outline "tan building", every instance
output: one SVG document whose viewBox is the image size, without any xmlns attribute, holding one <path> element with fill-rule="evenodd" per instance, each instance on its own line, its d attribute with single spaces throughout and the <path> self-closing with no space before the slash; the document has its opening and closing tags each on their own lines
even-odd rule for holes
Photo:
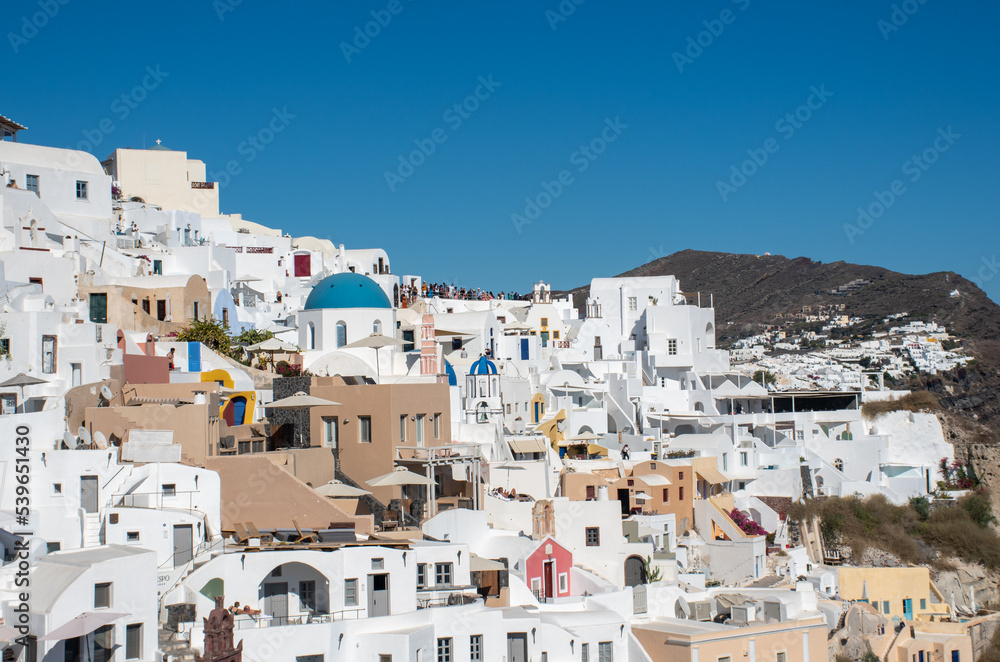
<svg viewBox="0 0 1000 662">
<path fill-rule="evenodd" d="M 596 500 L 599 487 L 607 487 L 609 500 L 618 500 L 622 505 L 623 514 L 638 512 L 650 514 L 674 514 L 678 533 L 683 533 L 694 526 L 693 502 L 695 495 L 695 471 L 690 460 L 650 460 L 636 463 L 626 477 L 618 477 L 618 469 L 568 472 L 561 475 L 561 494 L 573 500 Z M 643 494 L 649 499 L 639 499 Z"/>
<path fill-rule="evenodd" d="M 894 617 L 909 621 L 938 619 L 950 616 L 950 608 L 943 596 L 931 580 L 929 568 L 928 567 L 882 568 L 842 567 L 838 573 L 839 590 L 841 598 L 845 600 L 869 602 L 881 616 Z"/>
<path fill-rule="evenodd" d="M 188 158 L 186 151 L 174 151 L 158 145 L 149 149 L 116 149 L 102 164 L 106 173 L 119 182 L 124 199 L 153 204 L 163 208 L 198 213 L 205 217 L 219 217 L 219 190 L 216 183 L 207 181 L 206 166 L 203 161 Z"/>
<path fill-rule="evenodd" d="M 173 443 L 181 446 L 182 459 L 186 463 L 203 466 L 206 458 L 217 454 L 220 429 L 220 412 L 219 385 L 214 383 L 194 383 L 190 384 L 125 384 L 120 394 L 116 391 L 112 406 L 86 407 L 84 417 L 84 424 L 93 436 L 98 430 L 112 443 L 128 443 L 130 430 L 160 430 L 173 432 Z"/>
<path fill-rule="evenodd" d="M 821 617 L 774 623 L 752 623 L 743 627 L 691 620 L 667 619 L 633 625 L 632 631 L 653 662 L 736 662 L 740 661 L 809 662 L 823 662 L 828 659 L 826 625 Z"/>
<path fill-rule="evenodd" d="M 139 276 L 132 278 L 107 278 L 96 280 L 92 274 L 81 274 L 79 281 L 79 296 L 89 304 L 89 317 L 92 322 L 113 324 L 126 331 L 141 331 L 157 335 L 163 335 L 179 331 L 195 318 L 204 318 L 211 315 L 211 297 L 205 280 L 200 276 Z"/>
<path fill-rule="evenodd" d="M 327 447 L 335 450 L 340 470 L 359 484 L 394 470 L 400 447 L 408 449 L 439 447 L 451 444 L 450 394 L 448 385 L 438 383 L 348 384 L 343 377 L 313 377 L 308 388 L 310 395 L 339 403 L 336 407 L 312 407 L 307 413 L 308 424 L 303 431 L 304 444 L 314 447 Z M 399 488 L 381 487 L 372 489 L 375 498 L 384 503 L 399 496 Z M 439 472 L 442 494 L 454 494 L 456 486 L 461 494 L 465 492 L 462 485 L 455 486 L 445 472 Z M 275 398 L 284 397 L 281 393 L 281 380 L 275 380 Z M 298 413 L 289 413 L 285 420 L 295 423 Z M 414 452 L 408 451 L 404 454 L 411 457 Z"/>
</svg>

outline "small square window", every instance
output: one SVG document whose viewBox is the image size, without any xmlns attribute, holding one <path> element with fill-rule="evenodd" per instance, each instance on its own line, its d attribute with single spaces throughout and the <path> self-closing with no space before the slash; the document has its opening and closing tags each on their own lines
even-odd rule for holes
<svg viewBox="0 0 1000 662">
<path fill-rule="evenodd" d="M 108 582 L 95 584 L 94 591 L 94 608 L 108 608 L 111 604 L 111 591 L 112 583 Z"/>
<path fill-rule="evenodd" d="M 599 527 L 586 527 L 586 546 L 600 546 L 600 531 Z"/>
<path fill-rule="evenodd" d="M 60 483 L 53 483 L 52 487 L 53 489 L 53 494 L 60 495 L 63 493 L 62 488 L 62 484 Z"/>
<path fill-rule="evenodd" d="M 139 542 L 140 538 L 140 531 L 130 531 L 126 533 L 126 540 L 129 542 Z"/>
<path fill-rule="evenodd" d="M 79 200 L 88 200 L 88 181 L 77 180 L 76 183 L 76 198 Z"/>
<path fill-rule="evenodd" d="M 435 585 L 448 585 L 452 584 L 452 571 L 453 565 L 450 563 L 437 563 L 435 566 Z"/>
<path fill-rule="evenodd" d="M 176 484 L 162 484 L 162 496 L 176 496 Z"/>
<path fill-rule="evenodd" d="M 384 569 L 384 558 L 372 558 L 371 561 L 371 568 L 374 570 L 380 570 Z"/>
</svg>

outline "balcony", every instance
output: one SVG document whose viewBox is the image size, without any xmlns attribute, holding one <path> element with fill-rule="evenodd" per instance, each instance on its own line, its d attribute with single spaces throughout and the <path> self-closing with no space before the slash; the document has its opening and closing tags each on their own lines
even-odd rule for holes
<svg viewBox="0 0 1000 662">
<path fill-rule="evenodd" d="M 295 615 L 278 617 L 265 614 L 259 614 L 254 616 L 246 615 L 239 615 L 234 618 L 234 629 L 239 630 L 325 623 L 329 623 L 341 620 L 356 620 L 364 617 L 365 608 L 360 607 L 327 613 L 314 612 Z"/>
</svg>

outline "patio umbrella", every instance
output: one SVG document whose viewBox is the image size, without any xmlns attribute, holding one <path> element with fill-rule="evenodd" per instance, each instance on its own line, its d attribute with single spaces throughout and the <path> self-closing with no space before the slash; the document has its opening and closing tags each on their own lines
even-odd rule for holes
<svg viewBox="0 0 1000 662">
<path fill-rule="evenodd" d="M 565 441 L 573 443 L 585 443 L 593 441 L 603 440 L 604 436 L 591 433 L 582 433 L 574 436 L 566 437 Z"/>
<path fill-rule="evenodd" d="M 264 351 L 269 353 L 269 364 L 273 371 L 274 361 L 274 356 L 275 352 L 284 352 L 289 353 L 298 351 L 298 347 L 275 338 L 271 338 L 261 342 L 248 346 L 244 349 L 248 352 Z"/>
<path fill-rule="evenodd" d="M 88 635 L 98 629 L 126 615 L 125 613 L 107 612 L 84 612 L 70 621 L 43 636 L 38 638 L 39 641 L 54 641 L 70 639 Z"/>
<path fill-rule="evenodd" d="M 301 443 L 301 410 L 319 406 L 338 406 L 342 403 L 335 402 L 312 396 L 300 390 L 291 396 L 266 404 L 264 408 L 283 409 L 299 409 L 299 423 L 298 430 L 300 445 Z"/>
<path fill-rule="evenodd" d="M 643 492 L 639 492 L 634 495 L 634 498 L 638 501 L 647 501 L 652 499 L 651 496 Z"/>
<path fill-rule="evenodd" d="M 0 384 L 0 387 L 10 387 L 15 386 L 19 387 L 22 402 L 24 398 L 23 390 L 24 386 L 49 383 L 46 380 L 30 376 L 20 372 L 18 375 L 7 380 Z"/>
<path fill-rule="evenodd" d="M 373 333 L 366 337 L 348 344 L 343 347 L 343 349 L 350 348 L 374 348 L 376 355 L 376 362 L 377 376 L 380 382 L 380 371 L 378 350 L 383 347 L 388 346 L 400 347 L 406 344 L 404 341 L 378 333 Z"/>
<path fill-rule="evenodd" d="M 411 485 L 418 485 L 431 486 L 435 483 L 426 476 L 410 471 L 404 467 L 397 467 L 394 471 L 366 481 L 368 485 L 375 487 Z"/>
<path fill-rule="evenodd" d="M 371 492 L 342 483 L 336 480 L 329 481 L 331 482 L 314 489 L 316 493 L 330 498 L 354 498 L 371 494 Z"/>
</svg>

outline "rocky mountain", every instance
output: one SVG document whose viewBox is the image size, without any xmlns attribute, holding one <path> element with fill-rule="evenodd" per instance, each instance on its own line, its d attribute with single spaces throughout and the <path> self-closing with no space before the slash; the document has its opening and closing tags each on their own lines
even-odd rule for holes
<svg viewBox="0 0 1000 662">
<path fill-rule="evenodd" d="M 823 263 L 803 257 L 789 258 L 778 255 L 753 255 L 686 250 L 649 262 L 618 277 L 674 275 L 690 296 L 701 295 L 703 304 L 710 295 L 715 299 L 717 338 L 722 347 L 738 338 L 750 336 L 770 324 L 789 322 L 783 315 L 800 312 L 804 306 L 844 304 L 844 313 L 867 320 L 859 331 L 863 333 L 883 329 L 882 320 L 890 315 L 907 311 L 910 320 L 934 321 L 946 326 L 950 333 L 964 341 L 977 360 L 977 364 L 942 375 L 921 375 L 908 386 L 934 391 L 946 409 L 969 422 L 978 431 L 976 441 L 983 441 L 983 422 L 995 434 L 1000 430 L 1000 307 L 972 282 L 953 272 L 908 275 L 873 266 L 842 262 Z M 572 289 L 575 301 L 583 308 L 590 287 Z"/>
</svg>

